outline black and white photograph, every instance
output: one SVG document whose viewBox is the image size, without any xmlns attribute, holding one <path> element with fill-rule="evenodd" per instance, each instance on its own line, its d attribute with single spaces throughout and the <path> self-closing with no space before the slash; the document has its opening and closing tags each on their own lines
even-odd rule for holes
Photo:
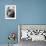
<svg viewBox="0 0 46 46">
<path fill-rule="evenodd" d="M 45 42 L 46 42 L 46 25 L 37 25 L 25 24 L 19 24 L 18 27 L 18 41 L 20 46 L 30 46 L 35 43 L 36 44 L 37 44 L 40 43 L 38 44 Z"/>
<path fill-rule="evenodd" d="M 16 5 L 6 5 L 5 8 L 5 19 L 16 19 Z"/>
</svg>

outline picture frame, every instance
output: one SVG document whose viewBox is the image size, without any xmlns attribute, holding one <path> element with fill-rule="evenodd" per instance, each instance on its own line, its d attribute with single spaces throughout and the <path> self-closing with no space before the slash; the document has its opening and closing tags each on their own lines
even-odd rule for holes
<svg viewBox="0 0 46 46">
<path fill-rule="evenodd" d="M 44 24 L 19 24 L 18 27 L 18 39 L 19 43 L 20 41 L 25 39 L 25 40 L 38 41 L 46 41 L 46 25 Z M 28 29 L 28 31 L 25 35 L 23 31 L 27 31 Z M 26 34 L 28 37 L 26 39 L 25 36 Z M 24 34 L 24 35 L 23 36 L 23 34 Z M 29 35 L 27 35 L 27 34 L 28 34 Z M 36 38 L 36 36 L 37 36 L 37 37 Z M 21 38 L 22 38 L 22 39 L 21 40 Z"/>
<path fill-rule="evenodd" d="M 5 5 L 5 19 L 16 19 L 16 5 Z"/>
</svg>

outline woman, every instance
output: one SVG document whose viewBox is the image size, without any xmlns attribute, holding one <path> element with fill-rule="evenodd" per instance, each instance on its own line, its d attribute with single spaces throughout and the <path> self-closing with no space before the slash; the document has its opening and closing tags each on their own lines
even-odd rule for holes
<svg viewBox="0 0 46 46">
<path fill-rule="evenodd" d="M 15 17 L 15 12 L 13 8 L 8 7 L 7 14 L 8 17 Z"/>
</svg>

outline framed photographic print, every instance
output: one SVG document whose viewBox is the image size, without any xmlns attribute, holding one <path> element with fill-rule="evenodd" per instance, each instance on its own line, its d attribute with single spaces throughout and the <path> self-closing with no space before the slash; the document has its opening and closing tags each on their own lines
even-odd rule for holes
<svg viewBox="0 0 46 46">
<path fill-rule="evenodd" d="M 21 40 L 25 40 L 38 41 L 46 41 L 46 25 L 38 25 L 34 24 L 36 25 L 30 24 L 21 24 L 19 25 L 18 26 L 18 39 L 19 37 L 18 41 L 20 42 Z"/>
<path fill-rule="evenodd" d="M 16 19 L 16 5 L 5 5 L 5 19 Z"/>
</svg>

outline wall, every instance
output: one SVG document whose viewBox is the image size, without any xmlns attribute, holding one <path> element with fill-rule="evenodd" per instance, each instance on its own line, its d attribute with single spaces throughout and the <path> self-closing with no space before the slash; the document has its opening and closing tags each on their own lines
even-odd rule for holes
<svg viewBox="0 0 46 46">
<path fill-rule="evenodd" d="M 17 25 L 20 24 L 46 24 L 46 0 L 13 0 L 15 1 L 11 0 L 0 0 L 0 44 L 3 43 L 3 44 L 7 44 L 8 42 L 7 35 L 8 37 L 9 32 L 13 31 L 16 32 L 17 35 L 18 30 L 17 29 Z M 16 18 L 17 16 L 16 20 L 8 20 L 4 19 L 5 14 L 4 10 L 5 12 L 5 5 L 7 5 L 8 4 L 16 4 L 16 9 L 17 7 L 16 12 Z M 17 41 L 16 42 L 17 44 Z"/>
</svg>

